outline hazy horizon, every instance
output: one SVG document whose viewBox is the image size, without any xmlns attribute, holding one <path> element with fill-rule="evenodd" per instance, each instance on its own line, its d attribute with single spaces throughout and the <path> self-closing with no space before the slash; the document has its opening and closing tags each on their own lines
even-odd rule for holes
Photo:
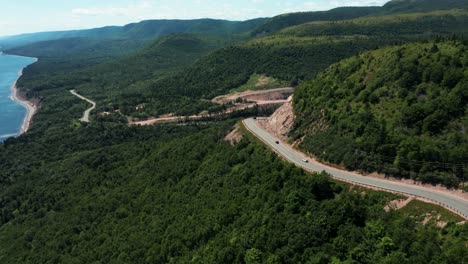
<svg viewBox="0 0 468 264">
<path fill-rule="evenodd" d="M 65 2 L 54 0 L 46 0 L 25 5 L 10 3 L 4 3 L 0 12 L 2 19 L 0 23 L 0 37 L 40 32 L 77 30 L 110 26 L 120 26 L 145 20 L 170 19 L 182 19 L 186 20 L 207 18 L 240 21 L 263 17 L 270 17 L 285 13 L 307 11 L 321 11 L 343 6 L 381 6 L 390 0 L 292 0 L 279 2 L 271 0 L 240 0 L 235 2 L 227 1 L 201 0 L 176 0 L 172 1 L 166 0 L 114 0 L 110 3 L 99 3 L 89 0 L 79 0 L 71 2 Z"/>
</svg>

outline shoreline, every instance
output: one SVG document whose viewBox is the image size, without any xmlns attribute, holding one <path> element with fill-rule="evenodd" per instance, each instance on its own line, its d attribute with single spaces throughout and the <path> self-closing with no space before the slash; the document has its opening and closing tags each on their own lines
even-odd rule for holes
<svg viewBox="0 0 468 264">
<path fill-rule="evenodd" d="M 33 117 L 37 111 L 39 107 L 38 105 L 24 98 L 19 94 L 19 90 L 17 86 L 17 83 L 23 74 L 23 72 L 24 68 L 18 72 L 18 77 L 15 81 L 11 86 L 12 93 L 11 96 L 12 100 L 23 106 L 27 111 L 22 124 L 19 132 L 17 136 L 19 136 L 24 133 L 27 132 L 30 126 Z M 37 57 L 35 61 L 34 63 L 38 61 Z"/>
</svg>

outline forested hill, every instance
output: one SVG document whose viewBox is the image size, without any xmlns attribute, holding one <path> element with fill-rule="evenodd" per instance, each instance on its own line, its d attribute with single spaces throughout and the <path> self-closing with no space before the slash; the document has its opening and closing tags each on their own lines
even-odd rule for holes
<svg viewBox="0 0 468 264">
<path fill-rule="evenodd" d="M 303 12 L 284 14 L 271 18 L 267 20 L 255 30 L 252 34 L 255 35 L 269 34 L 288 27 L 297 25 L 309 22 L 318 21 L 334 21 L 351 19 L 364 16 L 370 15 L 375 13 L 381 8 L 377 7 L 341 7 L 325 11 L 307 12 Z"/>
<path fill-rule="evenodd" d="M 468 2 L 464 0 L 393 0 L 380 7 L 341 7 L 325 11 L 307 12 L 289 13 L 276 16 L 267 20 L 256 29 L 253 32 L 254 35 L 269 34 L 274 33 L 282 29 L 310 22 L 325 21 L 332 21 L 347 20 L 362 17 L 378 16 L 385 15 L 407 13 L 411 13 L 430 12 L 439 10 L 460 9 L 468 9 Z"/>
<path fill-rule="evenodd" d="M 468 159 L 468 137 L 464 130 L 468 123 L 468 89 L 468 76 L 466 70 L 468 66 L 468 42 L 451 41 L 416 43 L 385 48 L 365 53 L 339 62 L 300 87 L 296 92 L 294 98 L 294 110 L 298 117 L 293 135 L 296 139 L 304 137 L 301 147 L 322 159 L 337 164 L 342 164 L 351 169 L 361 168 L 368 171 L 379 171 L 390 175 L 408 177 L 427 182 L 442 182 L 449 186 L 457 186 L 464 176 L 463 165 Z"/>
<path fill-rule="evenodd" d="M 115 26 L 83 30 L 79 30 L 52 32 L 35 33 L 13 36 L 1 39 L 0 44 L 3 50 L 30 44 L 35 42 L 71 38 L 84 38 L 94 40 L 112 39 L 127 40 L 132 39 L 151 40 L 161 36 L 173 33 L 187 33 L 208 35 L 221 36 L 226 36 L 246 34 L 253 30 L 262 23 L 265 19 L 260 18 L 244 21 L 233 21 L 209 19 L 183 20 L 148 20 L 119 27 Z"/>
<path fill-rule="evenodd" d="M 133 53 L 120 59 L 94 67 L 89 67 L 90 59 L 81 62 L 81 54 L 61 56 L 48 61 L 43 60 L 27 69 L 26 74 L 18 83 L 31 95 L 43 97 L 50 93 L 56 94 L 56 89 L 75 89 L 98 102 L 98 112 L 120 109 L 126 115 L 145 117 L 169 113 L 192 114 L 212 107 L 206 100 L 225 93 L 246 83 L 254 73 L 263 74 L 288 82 L 292 85 L 311 78 L 334 63 L 360 52 L 382 46 L 422 39 L 431 39 L 438 35 L 450 35 L 454 33 L 468 33 L 468 13 L 460 10 L 451 10 L 426 13 L 384 16 L 379 19 L 373 17 L 350 20 L 346 23 L 342 22 L 321 22 L 311 23 L 286 29 L 273 35 L 222 48 L 227 45 L 237 43 L 243 39 L 227 38 L 182 34 L 174 34 L 156 41 L 139 52 Z M 135 106 L 145 104 L 145 109 L 136 111 Z M 325 37 L 319 32 L 326 32 Z"/>
<path fill-rule="evenodd" d="M 332 181 L 324 174 L 309 174 L 285 162 L 254 139 L 246 136 L 233 147 L 223 140 L 234 122 L 220 124 L 176 126 L 132 127 L 94 122 L 85 126 L 72 125 L 55 129 L 49 133 L 28 135 L 0 144 L 0 263 L 247 263 L 360 263 L 364 264 L 383 263 L 451 264 L 466 262 L 468 254 L 465 244 L 468 231 L 468 225 L 456 225 L 460 217 L 426 211 L 421 214 L 420 204 L 412 202 L 407 210 L 384 211 L 385 204 L 398 196 L 348 186 Z M 442 228 L 435 225 L 442 220 L 448 225 Z M 433 219 L 424 225 L 419 222 L 429 217 Z"/>
<path fill-rule="evenodd" d="M 468 8 L 468 2 L 465 0 L 393 0 L 384 5 L 381 12 L 385 14 L 394 13 L 403 13 L 424 12 L 437 10 L 460 9 L 464 9 Z"/>
<path fill-rule="evenodd" d="M 313 22 L 287 28 L 275 34 L 277 35 L 301 37 L 320 36 L 350 36 L 354 35 L 381 36 L 385 38 L 391 37 L 403 41 L 407 39 L 415 39 L 415 37 L 423 38 L 428 35 L 433 34 L 445 35 L 456 34 L 465 34 L 468 30 L 466 26 L 468 22 L 468 10 L 454 9 L 455 10 L 438 11 L 423 13 L 402 14 L 373 17 L 359 18 L 351 20 L 341 21 L 337 21 Z"/>
<path fill-rule="evenodd" d="M 171 33 L 150 41 L 143 37 L 160 34 L 140 24 L 131 25 L 132 39 L 96 39 L 90 35 L 42 42 L 16 49 L 41 54 L 38 62 L 26 68 L 18 84 L 20 90 L 41 102 L 29 132 L 0 144 L 0 263 L 284 263 L 441 264 L 468 263 L 468 225 L 460 223 L 463 219 L 438 206 L 413 200 L 399 210 L 392 207 L 406 197 L 348 185 L 332 180 L 326 173 L 309 173 L 284 161 L 239 125 L 239 119 L 146 126 L 129 126 L 127 116 L 144 118 L 168 113 L 187 114 L 213 110 L 210 99 L 247 83 L 255 76 L 266 75 L 292 85 L 300 83 L 294 103 L 298 118 L 293 136 L 304 139 L 302 147 L 323 159 L 352 167 L 383 171 L 431 182 L 442 181 L 452 187 L 458 183 L 459 171 L 449 171 L 434 164 L 457 164 L 467 159 L 467 44 L 451 33 L 466 33 L 466 12 L 458 10 L 412 15 L 409 20 L 394 15 L 382 18 L 381 24 L 371 18 L 348 21 L 352 30 L 347 35 L 339 22 L 335 31 L 325 22 L 314 22 L 323 26 L 323 30 L 310 25 L 251 40 L 251 35 L 242 33 L 257 27 L 260 21 L 238 22 L 201 23 L 186 32 Z M 78 121 L 89 104 L 70 93 L 71 88 L 98 103 L 89 123 Z M 239 114 L 259 115 L 256 108 Z M 433 26 L 437 20 L 446 27 Z M 112 33 L 124 28 L 108 28 Z M 227 142 L 228 134 L 236 140 Z M 395 33 L 396 27 L 405 34 Z M 325 69 L 316 79 L 309 80 Z"/>
<path fill-rule="evenodd" d="M 58 58 L 66 56 L 73 56 L 78 55 L 87 59 L 94 57 L 98 58 L 102 57 L 115 58 L 142 48 L 148 45 L 149 40 L 127 39 L 93 39 L 81 37 L 75 37 L 71 38 L 65 38 L 53 40 L 40 41 L 25 45 L 24 46 L 14 47 L 4 51 L 11 54 L 15 54 L 25 56 L 29 56 L 38 57 L 42 59 L 54 58 Z"/>
<path fill-rule="evenodd" d="M 327 36 L 309 35 L 296 31 L 299 36 L 288 35 L 290 31 L 255 39 L 243 44 L 226 47 L 209 54 L 184 71 L 164 79 L 158 80 L 139 90 L 144 92 L 147 104 L 155 107 L 153 111 L 160 111 L 163 106 L 165 111 L 179 111 L 183 109 L 195 109 L 189 105 L 197 104 L 197 99 L 210 99 L 217 95 L 225 93 L 246 83 L 252 75 L 256 73 L 268 75 L 295 85 L 299 82 L 311 78 L 334 63 L 360 52 L 382 46 L 422 39 L 430 39 L 438 35 L 448 35 L 452 33 L 468 33 L 468 28 L 464 26 L 468 21 L 468 12 L 456 11 L 443 11 L 426 14 L 412 14 L 410 19 L 401 19 L 400 15 L 386 17 L 379 22 L 373 18 L 357 19 L 359 21 L 369 21 L 369 27 L 363 27 L 362 32 L 352 32 L 348 35 L 344 35 L 338 22 L 336 34 L 331 33 Z M 180 98 L 178 105 L 188 105 L 183 108 L 163 104 L 165 97 Z M 409 33 L 395 34 L 395 28 L 407 29 Z M 431 25 L 436 22 L 447 25 L 443 28 Z M 325 27 L 334 22 L 323 22 Z M 148 108 L 149 114 L 152 109 Z"/>
<path fill-rule="evenodd" d="M 40 113 L 35 118 L 35 127 L 42 124 L 46 125 L 52 119 L 56 123 L 69 123 L 80 110 L 73 110 L 79 100 L 75 100 L 68 90 L 75 89 L 98 102 L 98 111 L 111 111 L 119 109 L 125 114 L 133 113 L 136 105 L 144 103 L 152 103 L 157 100 L 146 97 L 150 85 L 175 73 L 183 70 L 204 55 L 223 46 L 238 42 L 236 38 L 230 38 L 206 36 L 179 33 L 161 37 L 139 50 L 112 60 L 97 64 L 86 55 L 90 53 L 77 52 L 66 56 L 44 57 L 34 64 L 24 70 L 25 75 L 20 79 L 18 83 L 24 93 L 29 97 L 40 98 L 44 103 Z M 185 104 L 180 103 L 178 91 L 167 91 L 174 96 L 163 97 L 168 93 L 155 95 L 157 99 L 162 99 L 160 104 L 148 104 L 148 110 L 157 109 L 152 114 L 175 110 L 184 111 Z M 208 103 L 197 105 L 198 100 L 194 98 L 189 106 L 193 109 L 204 110 Z M 53 100 L 55 106 L 62 109 L 60 116 L 54 113 L 54 108 L 47 108 L 48 100 Z M 42 119 L 40 114 L 45 114 L 49 120 Z"/>
</svg>

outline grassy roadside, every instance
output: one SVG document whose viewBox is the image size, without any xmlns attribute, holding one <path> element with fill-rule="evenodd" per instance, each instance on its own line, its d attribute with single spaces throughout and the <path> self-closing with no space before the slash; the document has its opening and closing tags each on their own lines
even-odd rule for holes
<svg viewBox="0 0 468 264">
<path fill-rule="evenodd" d="M 460 216 L 438 205 L 417 200 L 413 200 L 404 207 L 400 209 L 400 212 L 415 218 L 417 221 L 437 224 L 437 222 L 460 222 L 465 220 Z"/>
</svg>

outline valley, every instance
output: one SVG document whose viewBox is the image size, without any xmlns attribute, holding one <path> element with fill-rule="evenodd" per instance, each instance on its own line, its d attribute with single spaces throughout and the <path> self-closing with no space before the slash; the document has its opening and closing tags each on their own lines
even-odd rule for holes
<svg viewBox="0 0 468 264">
<path fill-rule="evenodd" d="M 468 3 L 464 0 L 392 0 L 379 6 L 366 6 L 357 0 L 354 7 L 344 6 L 324 11 L 310 11 L 310 5 L 301 5 L 301 13 L 282 5 L 283 12 L 262 17 L 251 9 L 271 4 L 268 0 L 243 2 L 216 10 L 218 18 L 223 12 L 253 16 L 237 21 L 218 19 L 161 19 L 154 0 L 111 9 L 116 3 L 94 3 L 96 8 L 84 8 L 85 2 L 54 3 L 56 8 L 73 15 L 81 29 L 90 21 L 112 16 L 116 20 L 138 13 L 157 18 L 132 23 L 86 29 L 39 32 L 0 37 L 0 46 L 5 53 L 39 58 L 37 62 L 26 67 L 15 88 L 19 95 L 37 106 L 28 129 L 19 136 L 7 136 L 0 144 L 0 263 L 315 263 L 352 264 L 356 263 L 441 264 L 468 263 L 468 170 L 468 38 Z M 183 3 L 175 9 L 182 17 L 192 1 L 169 2 L 167 6 Z M 190 11 L 205 18 L 207 13 L 199 13 L 210 1 L 199 1 Z M 40 14 L 50 11 L 37 7 L 38 25 L 47 20 Z M 14 64 L 6 65 L 15 75 Z M 336 0 L 333 5 L 350 2 Z M 76 9 L 59 9 L 65 5 Z"/>
</svg>

